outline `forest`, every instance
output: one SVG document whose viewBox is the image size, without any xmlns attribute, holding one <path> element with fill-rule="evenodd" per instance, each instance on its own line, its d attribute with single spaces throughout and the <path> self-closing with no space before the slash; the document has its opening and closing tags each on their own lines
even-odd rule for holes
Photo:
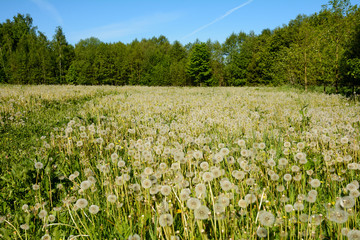
<svg viewBox="0 0 360 240">
<path fill-rule="evenodd" d="M 310 87 L 318 87 L 324 90 L 331 89 L 335 92 L 346 90 L 353 93 L 360 84 L 360 8 L 356 5 L 351 5 L 349 0 L 332 0 L 318 12 L 311 15 L 299 15 L 288 23 L 271 30 L 265 28 L 260 34 L 240 32 L 230 34 L 224 43 L 210 40 L 206 42 L 197 41 L 183 45 L 178 41 L 170 42 L 164 35 L 147 39 L 135 40 L 127 44 L 121 42 L 105 43 L 94 37 L 82 39 L 74 46 L 68 43 L 61 27 L 56 28 L 53 38 L 49 39 L 33 25 L 33 20 L 29 14 L 20 14 L 0 24 L 0 83 L 13 84 L 63 84 L 86 85 L 134 85 L 157 86 L 274 86 L 289 85 L 301 87 L 306 90 Z"/>
</svg>

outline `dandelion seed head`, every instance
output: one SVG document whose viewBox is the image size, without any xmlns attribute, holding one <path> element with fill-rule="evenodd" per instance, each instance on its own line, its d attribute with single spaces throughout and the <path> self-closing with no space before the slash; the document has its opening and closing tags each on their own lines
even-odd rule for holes
<svg viewBox="0 0 360 240">
<path fill-rule="evenodd" d="M 173 223 L 173 218 L 171 214 L 165 213 L 167 214 L 164 214 L 160 215 L 159 220 L 159 222 L 160 226 L 164 227 L 167 226 L 171 226 Z"/>
<path fill-rule="evenodd" d="M 41 210 L 38 214 L 39 218 L 44 219 L 47 215 L 48 214 L 46 210 Z"/>
<path fill-rule="evenodd" d="M 200 207 L 201 205 L 201 203 L 199 199 L 195 198 L 190 198 L 188 199 L 186 204 L 188 208 L 194 210 Z"/>
<path fill-rule="evenodd" d="M 310 182 L 310 185 L 314 188 L 316 188 L 320 187 L 321 183 L 320 180 L 316 179 L 312 179 Z"/>
<path fill-rule="evenodd" d="M 29 230 L 29 228 L 30 228 L 28 224 L 23 224 L 19 226 L 21 227 L 20 228 L 24 230 Z"/>
<path fill-rule="evenodd" d="M 51 236 L 48 234 L 46 234 L 42 236 L 41 240 L 51 240 Z"/>
<path fill-rule="evenodd" d="M 147 189 L 151 187 L 152 185 L 152 181 L 149 179 L 145 179 L 143 180 L 142 180 L 141 184 L 143 188 Z"/>
<path fill-rule="evenodd" d="M 88 180 L 84 180 L 86 181 L 81 182 L 80 187 L 81 189 L 85 190 L 91 187 L 92 183 L 92 182 Z"/>
<path fill-rule="evenodd" d="M 117 200 L 117 196 L 113 194 L 109 194 L 107 197 L 107 201 L 111 203 L 115 203 Z"/>
<path fill-rule="evenodd" d="M 204 174 L 203 172 L 202 178 L 204 181 L 205 182 L 211 182 L 214 178 L 214 176 L 212 172 L 205 172 Z"/>
<path fill-rule="evenodd" d="M 268 226 L 268 227 L 273 225 L 275 222 L 275 217 L 271 212 L 267 211 L 260 211 L 259 214 L 259 222 L 264 226 Z"/>
<path fill-rule="evenodd" d="M 38 170 L 43 168 L 44 167 L 43 163 L 39 162 L 35 162 L 34 167 L 35 165 L 35 169 L 39 169 Z"/>
<path fill-rule="evenodd" d="M 82 198 L 83 199 L 79 199 L 77 200 L 75 205 L 79 208 L 81 209 L 85 208 L 88 204 L 88 201 L 87 200 Z"/>
<path fill-rule="evenodd" d="M 96 205 L 91 205 L 89 208 L 89 212 L 92 214 L 97 214 L 99 212 L 100 208 Z"/>
<path fill-rule="evenodd" d="M 201 206 L 195 209 L 194 213 L 195 219 L 201 220 L 205 220 L 208 219 L 210 213 L 211 213 L 209 209 L 207 209 L 209 208 L 203 205 L 201 205 Z"/>
<path fill-rule="evenodd" d="M 257 236 L 261 238 L 266 238 L 268 234 L 268 233 L 267 229 L 263 227 L 259 227 L 256 232 Z"/>
<path fill-rule="evenodd" d="M 167 196 L 171 194 L 171 187 L 167 185 L 163 185 L 165 186 L 162 186 L 160 191 L 162 195 Z"/>
</svg>

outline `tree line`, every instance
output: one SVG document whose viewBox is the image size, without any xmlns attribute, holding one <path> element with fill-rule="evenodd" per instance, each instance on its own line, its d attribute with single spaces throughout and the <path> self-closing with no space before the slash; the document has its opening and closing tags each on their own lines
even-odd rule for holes
<svg viewBox="0 0 360 240">
<path fill-rule="evenodd" d="M 164 36 L 154 37 L 149 39 L 135 40 L 128 44 L 120 42 L 112 43 L 105 43 L 94 37 L 83 39 L 73 46 L 68 43 L 61 27 L 57 27 L 53 39 L 50 40 L 32 24 L 33 20 L 30 16 L 20 14 L 0 24 L 0 83 L 19 84 L 73 84 L 96 85 L 104 84 L 117 85 L 176 86 L 246 86 L 264 85 L 277 86 L 287 84 L 305 87 L 316 86 L 331 87 L 337 91 L 344 86 L 354 90 L 360 83 L 360 11 L 357 5 L 352 6 L 349 0 L 332 0 L 318 12 L 308 16 L 299 15 L 288 23 L 274 29 L 264 29 L 260 34 L 250 33 L 233 33 L 222 43 L 215 41 L 200 42 L 199 40 L 183 45 L 178 41 L 171 42 Z"/>
</svg>

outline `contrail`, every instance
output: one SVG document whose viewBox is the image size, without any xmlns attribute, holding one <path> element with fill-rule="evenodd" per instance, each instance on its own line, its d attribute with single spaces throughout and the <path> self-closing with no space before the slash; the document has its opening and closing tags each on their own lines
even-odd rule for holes
<svg viewBox="0 0 360 240">
<path fill-rule="evenodd" d="M 223 15 L 217 18 L 211 22 L 195 30 L 189 34 L 183 37 L 182 39 L 188 38 L 189 37 L 210 26 L 223 19 L 234 12 L 235 11 L 251 3 L 254 0 L 250 0 L 246 2 L 245 3 L 238 6 L 228 11 Z"/>
</svg>

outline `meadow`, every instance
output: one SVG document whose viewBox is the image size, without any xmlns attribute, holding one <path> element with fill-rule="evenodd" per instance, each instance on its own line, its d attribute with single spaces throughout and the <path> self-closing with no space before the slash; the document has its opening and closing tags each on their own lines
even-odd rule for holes
<svg viewBox="0 0 360 240">
<path fill-rule="evenodd" d="M 360 239 L 359 182 L 360 104 L 341 96 L 268 87 L 214 88 L 75 86 L 27 86 L 1 85 L 0 93 L 0 239 L 74 240 L 79 239 L 217 239 Z"/>
</svg>

